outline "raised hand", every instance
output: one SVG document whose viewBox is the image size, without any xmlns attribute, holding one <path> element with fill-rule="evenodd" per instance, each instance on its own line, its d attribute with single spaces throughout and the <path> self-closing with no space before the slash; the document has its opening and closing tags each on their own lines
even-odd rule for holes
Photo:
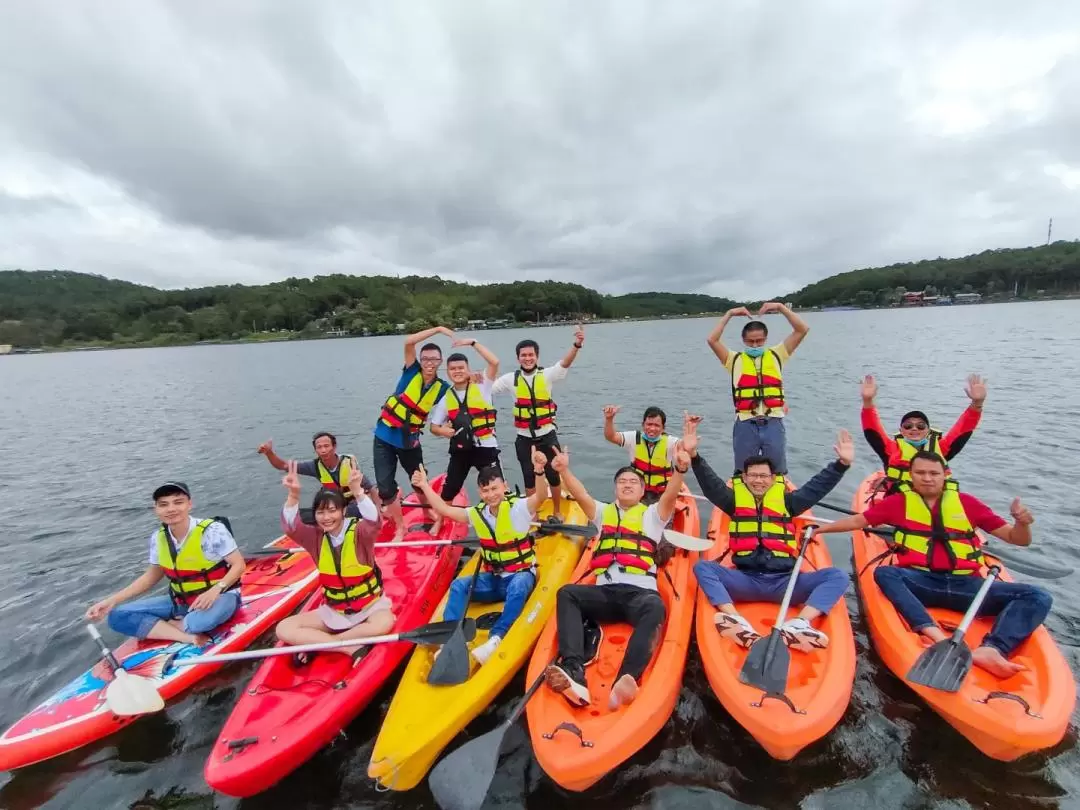
<svg viewBox="0 0 1080 810">
<path fill-rule="evenodd" d="M 688 471 L 691 464 L 691 457 L 685 445 L 677 447 L 675 454 L 675 464 L 676 472 Z"/>
<path fill-rule="evenodd" d="M 617 405 L 606 405 L 603 408 L 604 419 L 609 420 L 613 419 L 621 411 L 621 407 Z"/>
<path fill-rule="evenodd" d="M 436 331 L 452 339 L 455 339 L 455 334 L 453 330 L 445 326 L 440 325 L 435 327 Z"/>
<path fill-rule="evenodd" d="M 545 468 L 547 464 L 548 460 L 546 455 L 536 447 L 533 447 L 531 451 L 531 460 L 534 471 L 537 475 L 543 474 Z"/>
<path fill-rule="evenodd" d="M 697 449 L 699 445 L 699 436 L 697 432 L 697 427 L 703 417 L 691 414 L 688 412 L 684 411 L 683 435 L 680 440 L 679 446 L 692 458 L 697 455 Z"/>
<path fill-rule="evenodd" d="M 301 488 L 300 479 L 297 472 L 298 462 L 294 460 L 287 461 L 287 472 L 282 481 L 282 485 L 289 491 L 290 496 L 298 499 Z"/>
<path fill-rule="evenodd" d="M 837 441 L 833 448 L 838 460 L 850 467 L 854 460 L 855 454 L 855 446 L 851 434 L 845 429 L 840 429 L 837 435 Z"/>
<path fill-rule="evenodd" d="M 782 304 L 775 302 L 766 302 L 761 305 L 758 311 L 757 315 L 761 316 L 762 315 L 773 314 L 782 312 L 783 308 Z"/>
<path fill-rule="evenodd" d="M 581 324 L 577 324 L 575 327 L 574 338 L 574 344 L 583 344 L 585 337 L 585 333 L 583 328 Z"/>
<path fill-rule="evenodd" d="M 470 381 L 474 384 L 479 385 L 483 380 L 484 375 L 482 371 L 473 371 L 470 375 Z"/>
<path fill-rule="evenodd" d="M 986 380 L 977 374 L 971 374 L 967 379 L 967 384 L 964 391 L 971 401 L 973 405 L 981 406 L 985 400 L 987 393 Z"/>
<path fill-rule="evenodd" d="M 272 440 L 267 440 L 258 446 L 257 452 L 265 456 L 272 452 L 273 450 Z"/>
<path fill-rule="evenodd" d="M 745 306 L 731 308 L 726 314 L 729 317 L 744 316 L 749 318 L 753 316 Z"/>
<path fill-rule="evenodd" d="M 862 381 L 861 390 L 861 395 L 864 402 L 871 404 L 876 397 L 878 391 L 878 387 L 876 381 L 872 375 L 866 375 Z"/>
<path fill-rule="evenodd" d="M 560 473 L 566 471 L 569 467 L 569 461 L 568 446 L 561 449 L 555 449 L 553 458 L 551 460 L 551 465 L 554 470 Z"/>
<path fill-rule="evenodd" d="M 1022 504 L 1020 498 L 1016 496 L 1010 506 L 1010 514 L 1018 524 L 1025 525 L 1030 525 L 1034 522 L 1034 518 L 1029 509 Z"/>
<path fill-rule="evenodd" d="M 424 466 L 421 464 L 414 472 L 411 477 L 411 484 L 418 489 L 424 489 L 429 486 Z"/>
<path fill-rule="evenodd" d="M 471 347 L 476 341 L 470 338 L 455 338 L 452 343 L 452 347 Z"/>
</svg>

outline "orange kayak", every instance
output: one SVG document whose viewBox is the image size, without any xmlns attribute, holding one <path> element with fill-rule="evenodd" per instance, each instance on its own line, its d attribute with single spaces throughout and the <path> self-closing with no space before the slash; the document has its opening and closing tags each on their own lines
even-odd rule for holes
<svg viewBox="0 0 1080 810">
<path fill-rule="evenodd" d="M 1009 762 L 1024 755 L 1056 745 L 1065 734 L 1076 701 L 1076 686 L 1069 666 L 1047 629 L 1040 626 L 1017 650 L 1010 660 L 1026 665 L 1027 669 L 1003 681 L 974 666 L 957 693 L 948 693 L 905 681 L 910 687 L 940 715 L 988 757 Z M 853 531 L 854 562 L 861 600 L 875 649 L 889 669 L 902 679 L 928 645 L 919 634 L 913 633 L 873 581 L 876 566 L 892 564 L 892 557 L 871 562 L 886 550 L 887 541 L 876 535 Z M 876 472 L 863 481 L 853 501 L 852 509 L 861 512 L 873 498 L 874 488 L 882 473 Z M 974 648 L 991 629 L 994 618 L 976 618 L 965 635 L 965 641 Z M 933 608 L 929 612 L 945 629 L 960 623 L 961 613 Z M 1012 582 L 1003 564 L 1000 579 Z"/>
<path fill-rule="evenodd" d="M 770 755 L 779 760 L 791 760 L 806 746 L 830 732 L 842 717 L 849 703 L 855 676 L 856 657 L 853 633 L 845 602 L 842 598 L 817 626 L 829 636 L 829 647 L 808 653 L 791 651 L 786 697 L 791 703 L 772 697 L 765 699 L 762 690 L 741 682 L 738 676 L 749 651 L 718 633 L 714 621 L 715 609 L 699 589 L 696 616 L 696 638 L 707 678 L 721 704 L 759 743 Z M 730 517 L 718 508 L 714 508 L 707 536 L 715 541 L 713 547 L 701 554 L 705 560 L 716 560 L 727 553 Z M 761 634 L 766 635 L 775 624 L 779 605 L 774 603 L 738 603 L 737 609 Z M 806 551 L 801 572 L 830 568 L 833 562 L 824 542 L 814 542 Z M 800 536 L 805 525 L 813 520 L 809 512 L 795 519 Z M 797 615 L 801 607 L 791 606 L 788 616 Z M 729 555 L 722 564 L 732 567 Z"/>
<path fill-rule="evenodd" d="M 661 572 L 658 578 L 659 591 L 668 610 L 660 644 L 642 677 L 636 701 L 611 713 L 608 708 L 608 698 L 633 628 L 627 624 L 604 625 L 602 642 L 595 662 L 585 668 L 593 705 L 575 709 L 561 696 L 542 686 L 526 707 L 533 751 L 541 767 L 556 783 L 569 790 L 583 792 L 647 744 L 663 727 L 671 715 L 679 695 L 690 638 L 696 583 L 691 570 L 698 554 L 679 549 L 665 568 L 671 580 Z M 556 620 L 549 621 L 530 659 L 527 677 L 529 684 L 540 676 L 557 653 Z M 696 503 L 684 487 L 671 528 L 698 537 L 700 526 Z M 587 549 L 571 581 L 594 582 L 593 576 L 582 577 L 589 569 L 592 552 Z"/>
</svg>

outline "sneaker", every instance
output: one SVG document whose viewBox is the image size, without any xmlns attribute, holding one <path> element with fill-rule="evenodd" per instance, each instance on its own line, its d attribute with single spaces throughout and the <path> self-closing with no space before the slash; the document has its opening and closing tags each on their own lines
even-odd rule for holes
<svg viewBox="0 0 1080 810">
<path fill-rule="evenodd" d="M 572 677 L 563 666 L 552 664 L 545 671 L 545 680 L 549 688 L 561 694 L 572 706 L 581 707 L 592 704 L 587 686 L 582 682 L 578 681 Z"/>
<path fill-rule="evenodd" d="M 613 686 L 609 698 L 609 711 L 616 711 L 621 705 L 628 705 L 633 702 L 637 695 L 639 688 L 635 679 L 628 674 L 624 674 L 616 682 Z"/>
<path fill-rule="evenodd" d="M 479 664 L 483 665 L 494 653 L 501 642 L 501 637 L 497 635 L 491 635 L 487 641 L 471 650 L 471 655 Z"/>
<path fill-rule="evenodd" d="M 749 649 L 761 636 L 745 618 L 738 614 L 734 614 L 718 611 L 714 616 L 714 622 L 721 636 L 730 639 L 740 646 Z"/>
<path fill-rule="evenodd" d="M 783 639 L 788 646 L 802 652 L 810 652 L 827 647 L 829 642 L 828 636 L 823 632 L 812 627 L 805 618 L 796 618 L 786 621 L 780 628 Z"/>
</svg>

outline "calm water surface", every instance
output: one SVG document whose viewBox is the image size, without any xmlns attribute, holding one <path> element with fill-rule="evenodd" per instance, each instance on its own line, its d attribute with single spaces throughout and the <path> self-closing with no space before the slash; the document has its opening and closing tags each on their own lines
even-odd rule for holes
<svg viewBox="0 0 1080 810">
<path fill-rule="evenodd" d="M 336 431 L 341 449 L 357 453 L 370 474 L 371 427 L 400 370 L 400 337 L 274 344 L 153 349 L 0 358 L 0 549 L 0 723 L 5 727 L 94 661 L 80 618 L 85 607 L 141 572 L 153 519 L 148 494 L 161 479 L 178 478 L 192 485 L 198 515 L 228 514 L 242 547 L 253 549 L 276 535 L 281 478 L 254 450 L 271 436 L 280 455 L 307 458 L 315 429 Z M 838 426 L 856 434 L 859 459 L 831 500 L 845 504 L 875 460 L 859 434 L 859 379 L 868 371 L 878 376 L 883 420 L 891 427 L 907 409 L 919 407 L 944 429 L 965 406 L 964 379 L 973 370 L 989 377 L 990 391 L 982 426 L 954 466 L 967 488 L 1004 514 L 1013 495 L 1021 495 L 1035 513 L 1037 553 L 1049 561 L 1080 568 L 1074 532 L 1080 490 L 1080 301 L 807 315 L 813 330 L 789 366 L 789 457 L 792 477 L 803 482 L 828 460 Z M 987 760 L 907 691 L 870 650 L 853 590 L 847 598 L 861 658 L 850 709 L 834 732 L 786 765 L 773 762 L 724 712 L 708 687 L 696 651 L 692 649 L 680 702 L 662 733 L 619 771 L 585 794 L 566 794 L 539 771 L 524 734 L 496 777 L 489 807 L 736 808 L 1080 807 L 1080 759 L 1074 727 L 1057 749 L 1010 765 Z M 202 765 L 236 696 L 255 667 L 230 667 L 166 709 L 93 746 L 16 773 L 0 774 L 0 808 L 434 808 L 425 786 L 406 794 L 376 794 L 366 776 L 367 761 L 393 685 L 346 730 L 346 735 L 270 792 L 242 802 L 212 794 L 202 779 Z M 722 469 L 730 465 L 730 385 L 704 342 L 710 320 L 682 320 L 596 326 L 558 395 L 561 431 L 577 472 L 595 494 L 610 495 L 610 474 L 626 455 L 602 440 L 602 405 L 621 403 L 620 427 L 631 430 L 645 407 L 657 403 L 674 416 L 687 408 L 705 413 L 703 455 Z M 1080 599 L 1075 577 L 1046 583 L 1056 600 L 1049 624 L 1076 672 L 1080 647 Z M 546 364 L 560 358 L 573 337 L 567 328 L 486 332 L 478 335 L 513 368 L 512 346 L 527 334 L 539 340 Z M 521 674 L 469 733 L 483 733 L 505 717 L 524 684 Z M 430 469 L 445 468 L 445 442 L 425 438 Z M 829 536 L 836 564 L 850 568 L 849 538 Z M 499 402 L 502 438 L 510 439 L 508 401 Z M 778 340 L 788 332 L 782 318 L 768 318 Z"/>
</svg>

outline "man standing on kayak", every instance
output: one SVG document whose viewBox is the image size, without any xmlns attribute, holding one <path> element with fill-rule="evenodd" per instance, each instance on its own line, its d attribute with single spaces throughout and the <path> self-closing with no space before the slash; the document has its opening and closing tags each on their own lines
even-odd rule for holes
<svg viewBox="0 0 1080 810">
<path fill-rule="evenodd" d="M 748 648 L 762 636 L 737 610 L 737 602 L 781 602 L 799 551 L 794 519 L 826 497 L 842 479 L 854 459 L 854 444 L 848 431 L 840 430 L 834 451 L 838 457 L 797 490 L 788 492 L 784 476 L 777 474 L 769 458 L 752 457 L 746 460 L 742 474 L 734 477 L 730 488 L 698 453 L 697 417 L 688 416 L 684 424 L 683 446 L 692 459 L 692 469 L 705 497 L 730 517 L 729 548 L 734 567 L 729 568 L 716 561 L 698 560 L 693 570 L 704 595 L 717 610 L 713 619 L 720 634 Z M 786 644 L 803 652 L 826 648 L 830 639 L 811 623 L 828 613 L 842 597 L 848 585 L 848 575 L 836 567 L 799 573 L 790 604 L 803 607 L 798 616 L 785 622 L 780 629 Z"/>
<path fill-rule="evenodd" d="M 1014 521 L 1011 526 L 979 500 L 948 486 L 944 460 L 937 454 L 921 449 L 910 461 L 911 488 L 888 496 L 861 513 L 815 529 L 815 535 L 862 530 L 887 523 L 895 526 L 893 565 L 880 564 L 874 571 L 874 581 L 911 628 L 934 644 L 949 637 L 927 611 L 927 607 L 944 608 L 965 613 L 983 582 L 980 571 L 984 561 L 977 529 L 1013 545 L 1030 546 L 1033 515 L 1016 497 L 1009 508 Z M 1052 605 L 1052 596 L 1039 586 L 993 581 L 978 613 L 997 617 L 991 630 L 972 654 L 973 663 L 999 678 L 1007 678 L 1026 668 L 1007 659 L 1044 621 Z"/>
<path fill-rule="evenodd" d="M 338 454 L 336 436 L 326 431 L 320 431 L 313 436 L 312 444 L 317 456 L 314 460 L 297 462 L 298 475 L 318 478 L 323 488 L 341 490 L 350 510 L 354 509 L 355 499 L 351 492 L 350 483 L 358 483 L 370 497 L 376 485 L 361 473 L 355 456 L 348 454 Z M 274 468 L 284 472 L 288 470 L 289 461 L 281 458 L 274 452 L 272 440 L 267 440 L 258 447 L 257 452 L 265 456 L 267 460 Z"/>
<path fill-rule="evenodd" d="M 548 487 L 541 472 L 548 458 L 537 449 L 533 449 L 533 463 L 539 477 L 534 493 L 526 498 L 520 498 L 510 493 L 498 465 L 484 467 L 478 474 L 479 503 L 469 508 L 451 506 L 431 488 L 423 467 L 413 474 L 412 485 L 426 497 L 436 513 L 456 522 L 470 524 L 480 540 L 481 565 L 471 599 L 479 603 L 504 602 L 501 615 L 492 628 L 487 641 L 471 650 L 472 657 L 482 665 L 490 658 L 522 611 L 536 583 L 536 557 L 531 526 L 539 507 L 548 496 Z M 453 621 L 460 619 L 467 609 L 468 594 L 473 577 L 457 577 L 451 585 L 442 620 Z"/>
<path fill-rule="evenodd" d="M 600 533 L 592 557 L 592 573 L 596 578 L 595 585 L 569 584 L 558 589 L 556 608 L 558 660 L 546 669 L 545 679 L 548 686 L 576 707 L 591 704 L 585 673 L 584 619 L 590 619 L 597 623 L 626 622 L 634 627 L 609 697 L 609 708 L 613 711 L 635 700 L 641 675 L 649 663 L 666 616 L 666 609 L 657 587 L 657 573 L 671 558 L 675 548 L 661 538 L 674 513 L 676 502 L 691 461 L 685 450 L 679 449 L 667 488 L 657 503 L 647 506 L 643 504 L 644 482 L 640 472 L 628 465 L 614 473 L 615 498 L 613 503 L 596 502 L 570 470 L 568 453 L 557 450 L 552 464 L 561 475 L 567 490 Z"/>
<path fill-rule="evenodd" d="M 393 394 L 388 397 L 382 408 L 374 430 L 373 461 L 380 500 L 384 506 L 385 515 L 395 524 L 394 543 L 403 540 L 405 529 L 396 476 L 399 462 L 410 477 L 423 463 L 420 436 L 431 412 L 451 386 L 437 375 L 442 361 L 442 349 L 435 343 L 423 343 L 418 359 L 415 346 L 438 333 L 454 339 L 454 332 L 443 326 L 437 326 L 407 336 L 404 345 L 404 367 Z"/>
<path fill-rule="evenodd" d="M 213 630 L 231 618 L 240 605 L 240 581 L 245 569 L 245 561 L 226 525 L 216 519 L 201 520 L 191 517 L 192 502 L 188 486 L 181 482 L 166 482 L 153 491 L 154 511 L 162 525 L 149 538 L 149 568 L 131 584 L 91 606 L 85 614 L 88 620 L 96 622 L 107 615 L 109 627 L 116 632 L 137 638 L 175 641 L 202 647 L 208 643 Z M 121 604 L 127 600 L 145 593 L 164 577 L 168 580 L 170 593 Z"/>
<path fill-rule="evenodd" d="M 608 442 L 627 448 L 631 465 L 642 474 L 645 484 L 645 495 L 641 501 L 647 505 L 655 503 L 665 490 L 673 468 L 679 437 L 666 434 L 666 413 L 658 407 L 652 405 L 645 410 L 641 427 L 638 431 L 615 431 L 614 418 L 621 408 L 616 405 L 604 406 L 604 437 Z"/>
<path fill-rule="evenodd" d="M 733 432 L 734 470 L 741 471 L 747 458 L 763 456 L 770 458 L 778 475 L 787 473 L 785 417 L 786 410 L 783 367 L 810 330 L 808 325 L 783 303 L 767 302 L 762 305 L 756 317 L 780 312 L 794 329 L 781 343 L 766 348 L 768 330 L 764 321 L 752 320 L 743 326 L 742 337 L 745 348 L 734 352 L 723 343 L 722 335 L 730 320 L 738 316 L 753 317 L 745 307 L 733 308 L 727 312 L 707 338 L 707 343 L 731 375 L 731 388 L 736 414 Z"/>
<path fill-rule="evenodd" d="M 277 638 L 288 645 L 303 645 L 388 634 L 395 623 L 392 601 L 383 593 L 381 574 L 375 558 L 374 544 L 382 524 L 378 509 L 362 490 L 356 493 L 358 517 L 346 517 L 344 497 L 340 490 L 320 489 L 313 498 L 314 526 L 299 520 L 299 502 L 301 487 L 296 461 L 290 461 L 283 482 L 288 494 L 281 513 L 282 530 L 316 561 L 325 601 L 315 611 L 303 611 L 280 622 L 276 629 Z M 334 651 L 352 654 L 362 647 L 342 647 Z M 297 663 L 306 664 L 308 655 L 300 653 Z"/>
<path fill-rule="evenodd" d="M 918 410 L 908 411 L 900 421 L 900 432 L 892 436 L 885 431 L 875 405 L 878 386 L 873 376 L 867 375 L 864 379 L 861 390 L 863 406 L 861 416 L 864 435 L 872 448 L 882 461 L 885 468 L 885 485 L 889 494 L 898 491 L 899 484 L 910 483 L 910 460 L 921 449 L 939 456 L 946 462 L 958 455 L 979 424 L 987 392 L 985 380 L 975 373 L 968 377 L 965 391 L 971 403 L 948 432 L 943 436 L 940 431 L 931 428 L 924 412 Z M 946 465 L 947 475 L 951 476 Z"/>
<path fill-rule="evenodd" d="M 515 348 L 520 370 L 502 375 L 496 380 L 492 389 L 492 396 L 502 393 L 512 393 L 514 397 L 514 420 L 517 433 L 515 448 L 523 478 L 527 495 L 532 495 L 535 489 L 535 474 L 532 462 L 532 448 L 538 448 L 550 459 L 545 467 L 546 478 L 550 486 L 554 516 L 561 515 L 561 490 L 559 473 L 552 466 L 551 460 L 560 446 L 555 421 L 557 405 L 550 395 L 555 382 L 563 380 L 583 345 L 585 334 L 582 326 L 576 325 L 573 344 L 561 361 L 548 368 L 538 367 L 539 347 L 535 341 L 527 339 L 519 342 Z"/>
</svg>

